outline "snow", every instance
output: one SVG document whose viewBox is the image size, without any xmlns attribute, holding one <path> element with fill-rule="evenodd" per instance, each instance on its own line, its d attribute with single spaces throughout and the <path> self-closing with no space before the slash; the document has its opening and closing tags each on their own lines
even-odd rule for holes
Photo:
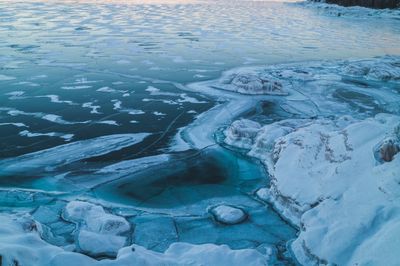
<svg viewBox="0 0 400 266">
<path fill-rule="evenodd" d="M 97 110 L 102 107 L 98 105 L 93 105 L 93 103 L 91 102 L 85 102 L 87 103 L 83 103 L 82 106 L 84 108 L 89 108 L 91 109 L 90 113 L 95 114 L 99 114 L 101 113 Z"/>
<path fill-rule="evenodd" d="M 285 120 L 262 127 L 254 138 L 260 140 L 277 124 L 280 128 L 285 122 L 288 129 L 277 134 L 271 133 L 272 137 L 261 146 L 255 141 L 248 155 L 259 158 L 267 166 L 271 179 L 271 187 L 258 190 L 256 194 L 262 200 L 272 202 L 279 211 L 300 228 L 300 234 L 291 246 L 296 258 L 304 265 L 327 262 L 341 265 L 368 264 L 391 265 L 400 258 L 393 253 L 399 241 L 393 241 L 392 236 L 400 230 L 400 204 L 396 200 L 400 195 L 398 184 L 400 173 L 400 156 L 392 152 L 389 160 L 378 161 L 374 153 L 377 146 L 382 147 L 388 144 L 387 138 L 398 141 L 399 135 L 400 117 L 395 115 L 379 114 L 372 118 L 357 120 L 346 117 L 339 117 L 335 119 L 325 119 L 307 120 L 300 124 Z M 374 256 L 366 256 L 372 246 Z M 237 148 L 244 145 L 236 144 Z"/>
<path fill-rule="evenodd" d="M 240 148 L 245 148 L 250 149 L 253 144 L 254 139 L 258 132 L 261 127 L 259 123 L 246 119 L 241 119 L 233 122 L 230 126 L 225 132 L 226 136 L 225 143 L 230 145 L 237 146 Z"/>
<path fill-rule="evenodd" d="M 244 221 L 247 217 L 247 214 L 241 209 L 236 207 L 225 205 L 218 205 L 220 206 L 213 207 L 210 211 L 213 215 L 216 221 L 220 222 L 221 223 L 230 225 L 240 223 Z"/>
<path fill-rule="evenodd" d="M 61 89 L 68 90 L 79 90 L 92 88 L 92 86 L 88 85 L 79 85 L 75 86 L 62 86 Z"/>
<path fill-rule="evenodd" d="M 86 202 L 78 201 L 71 201 L 66 206 L 63 215 L 66 220 L 73 222 L 77 224 L 77 245 L 82 252 L 95 256 L 106 255 L 111 256 L 115 256 L 119 250 L 127 243 L 127 237 L 122 235 L 130 230 L 130 224 L 122 217 L 110 214 L 104 211 L 103 207 Z"/>
<path fill-rule="evenodd" d="M 240 73 L 234 76 L 230 83 L 233 87 L 232 90 L 245 94 L 262 94 L 283 95 L 287 95 L 287 92 L 284 91 L 283 86 L 278 80 L 271 79 L 257 76 L 257 75 L 245 73 L 245 74 Z"/>
<path fill-rule="evenodd" d="M 100 124 L 104 124 L 108 125 L 119 126 L 118 122 L 114 120 L 103 120 L 96 123 Z"/>
<path fill-rule="evenodd" d="M 11 116 L 18 116 L 22 115 L 26 116 L 30 116 L 41 119 L 49 121 L 55 123 L 64 125 L 81 124 L 86 124 L 90 122 L 91 121 L 67 121 L 63 119 L 60 115 L 53 114 L 49 114 L 38 112 L 27 112 L 7 107 L 2 107 L 4 108 L 0 108 L 0 112 L 3 111 L 7 111 L 7 113 Z"/>
<path fill-rule="evenodd" d="M 23 123 L 0 123 L 0 126 L 4 126 L 11 125 L 17 127 L 29 127 Z"/>
<path fill-rule="evenodd" d="M 121 109 L 122 102 L 118 100 L 114 99 L 115 100 L 111 100 L 114 104 L 113 103 L 113 108 L 114 110 L 118 110 Z"/>
<path fill-rule="evenodd" d="M 31 132 L 27 130 L 24 130 L 18 133 L 20 136 L 31 137 L 40 137 L 44 136 L 51 137 L 58 137 L 63 139 L 66 141 L 71 141 L 74 136 L 74 134 L 67 134 L 55 132 L 41 133 Z"/>
<path fill-rule="evenodd" d="M 96 90 L 96 91 L 100 92 L 104 92 L 109 93 L 116 92 L 116 90 L 109 87 L 102 87 Z"/>
<path fill-rule="evenodd" d="M 44 98 L 49 98 L 52 103 L 64 103 L 69 105 L 73 105 L 75 104 L 71 101 L 65 100 L 60 100 L 60 97 L 57 95 L 45 95 L 43 96 L 37 96 L 35 97 Z"/>
<path fill-rule="evenodd" d="M 147 86 L 149 87 L 145 90 L 151 93 L 149 94 L 152 94 L 160 92 L 160 89 L 156 88 L 152 86 Z"/>
<path fill-rule="evenodd" d="M 207 103 L 207 101 L 202 101 L 197 99 L 193 97 L 188 96 L 187 94 L 183 93 L 184 94 L 180 94 L 181 99 L 178 99 L 179 104 L 180 103 L 184 103 L 186 102 L 190 103 L 195 104 Z"/>
<path fill-rule="evenodd" d="M 225 245 L 218 245 L 210 244 L 196 245 L 185 243 L 174 243 L 163 253 L 152 251 L 135 244 L 119 249 L 115 259 L 105 259 L 98 261 L 82 254 L 73 252 L 48 244 L 40 238 L 40 224 L 32 220 L 29 216 L 23 217 L 19 217 L 14 214 L 9 214 L 1 213 L 0 217 L 2 221 L 2 227 L 0 230 L 0 253 L 2 256 L 2 263 L 6 265 L 12 264 L 25 265 L 59 266 L 67 264 L 72 265 L 92 266 L 99 265 L 104 266 L 123 265 L 193 265 L 197 266 L 204 265 L 257 265 L 255 266 L 267 265 L 269 259 L 269 255 L 264 255 L 255 250 L 249 249 L 233 250 Z M 93 239 L 93 234 L 83 230 L 83 235 L 86 240 L 84 247 L 89 247 L 97 252 L 102 251 L 104 246 L 114 246 L 120 244 L 116 238 L 103 238 L 96 235 Z"/>
</svg>

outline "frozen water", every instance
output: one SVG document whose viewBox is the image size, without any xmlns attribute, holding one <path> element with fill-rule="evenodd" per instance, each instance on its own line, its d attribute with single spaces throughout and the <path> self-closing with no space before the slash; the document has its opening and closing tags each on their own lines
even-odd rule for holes
<svg viewBox="0 0 400 266">
<path fill-rule="evenodd" d="M 214 216 L 217 221 L 226 224 L 236 224 L 241 222 L 245 220 L 247 216 L 247 215 L 242 209 L 226 205 L 220 205 L 211 209 L 210 211 Z"/>
<path fill-rule="evenodd" d="M 7 159 L 0 161 L 1 172 L 0 173 L 2 176 L 16 174 L 31 174 L 30 171 L 40 170 L 53 169 L 59 166 L 67 164 L 84 159 L 105 154 L 140 142 L 150 134 L 139 133 L 137 134 L 125 134 L 105 136 L 93 139 L 78 141 L 48 149 L 24 155 L 14 158 Z"/>
<path fill-rule="evenodd" d="M 396 238 L 398 234 L 399 160 L 398 130 L 400 61 L 400 27 L 397 10 L 372 10 L 360 8 L 345 8 L 314 3 L 285 3 L 261 1 L 157 1 L 141 5 L 138 1 L 84 2 L 75 3 L 43 1 L 0 2 L 0 128 L 0 221 L 0 262 L 9 265 L 119 265 L 223 265 L 291 265 L 297 260 L 305 264 L 395 264 L 398 260 Z"/>
</svg>

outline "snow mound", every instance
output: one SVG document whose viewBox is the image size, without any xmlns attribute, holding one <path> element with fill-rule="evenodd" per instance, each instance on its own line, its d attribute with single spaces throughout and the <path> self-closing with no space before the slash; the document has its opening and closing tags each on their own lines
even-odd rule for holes
<svg viewBox="0 0 400 266">
<path fill-rule="evenodd" d="M 120 248 L 124 247 L 128 239 L 122 234 L 129 232 L 130 226 L 128 222 L 122 217 L 110 214 L 105 212 L 102 206 L 92 204 L 87 202 L 79 201 L 71 201 L 66 206 L 63 215 L 66 220 L 76 223 L 78 232 L 77 233 L 77 244 L 83 253 L 92 255 L 93 256 L 99 256 L 103 255 L 110 256 L 115 256 Z"/>
<path fill-rule="evenodd" d="M 244 221 L 247 217 L 247 215 L 242 209 L 235 207 L 227 205 L 220 205 L 215 207 L 210 210 L 211 214 L 214 216 L 215 220 L 221 223 L 231 225 L 240 223 Z"/>
</svg>

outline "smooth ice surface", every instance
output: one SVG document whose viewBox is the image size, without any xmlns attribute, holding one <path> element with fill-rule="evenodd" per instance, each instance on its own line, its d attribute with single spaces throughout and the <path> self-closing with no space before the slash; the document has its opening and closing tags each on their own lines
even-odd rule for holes
<svg viewBox="0 0 400 266">
<path fill-rule="evenodd" d="M 136 144 L 145 138 L 150 135 L 146 133 L 140 133 L 136 134 L 125 134 L 104 136 L 93 139 L 79 141 L 32 153 L 13 158 L 0 161 L 0 175 L 25 174 L 30 174 L 26 172 L 33 171 L 44 168 L 51 169 L 60 166 L 91 157 L 98 156 Z"/>
</svg>

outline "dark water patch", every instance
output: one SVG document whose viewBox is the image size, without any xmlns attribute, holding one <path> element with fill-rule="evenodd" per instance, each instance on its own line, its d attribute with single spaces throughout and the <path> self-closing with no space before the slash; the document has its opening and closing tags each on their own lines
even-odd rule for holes
<svg viewBox="0 0 400 266">
<path fill-rule="evenodd" d="M 178 158 L 162 165 L 138 173 L 134 173 L 119 180 L 106 184 L 95 189 L 95 194 L 101 198 L 105 197 L 112 201 L 129 202 L 133 205 L 162 208 L 191 204 L 196 202 L 213 198 L 224 198 L 242 194 L 241 190 L 246 190 L 249 192 L 262 182 L 264 176 L 258 165 L 237 157 L 229 152 L 212 150 L 182 159 Z"/>
</svg>

